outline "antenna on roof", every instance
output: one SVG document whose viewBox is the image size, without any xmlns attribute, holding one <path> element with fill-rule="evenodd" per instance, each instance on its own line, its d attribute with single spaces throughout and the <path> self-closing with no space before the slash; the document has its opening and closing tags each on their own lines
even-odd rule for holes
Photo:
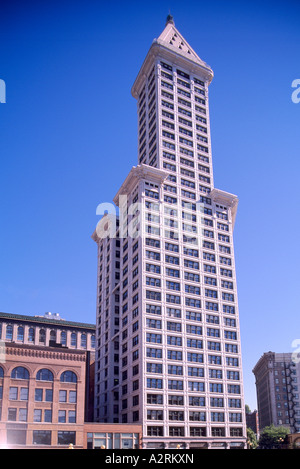
<svg viewBox="0 0 300 469">
<path fill-rule="evenodd" d="M 170 12 L 170 8 L 169 10 L 169 13 L 166 20 L 166 25 L 170 23 L 174 25 L 175 25 L 173 17 Z"/>
</svg>

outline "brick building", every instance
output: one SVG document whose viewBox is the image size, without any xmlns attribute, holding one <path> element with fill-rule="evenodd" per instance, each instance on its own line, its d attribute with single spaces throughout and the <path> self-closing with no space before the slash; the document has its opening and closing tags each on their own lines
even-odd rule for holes
<svg viewBox="0 0 300 469">
<path fill-rule="evenodd" d="M 0 448 L 28 449 L 32 448 L 65 449 L 72 443 L 75 449 L 110 448 L 135 448 L 141 445 L 142 430 L 140 425 L 109 425 L 92 423 L 94 406 L 94 340 L 95 326 L 91 324 L 72 322 L 61 319 L 58 315 L 47 313 L 43 316 L 29 316 L 5 313 L 0 313 Z"/>
<path fill-rule="evenodd" d="M 71 443 L 77 447 L 83 447 L 84 422 L 90 420 L 93 410 L 93 371 L 95 339 L 95 325 L 68 321 L 59 316 L 48 312 L 41 316 L 34 316 L 5 313 L 0 313 L 0 337 L 1 343 L 0 368 L 0 444 L 10 447 L 65 447 Z"/>
<path fill-rule="evenodd" d="M 35 316 L 6 313 L 0 312 L 0 340 L 22 344 L 35 345 L 40 346 L 59 345 L 74 349 L 84 350 L 94 352 L 95 350 L 95 325 L 64 320 L 59 315 L 48 312 L 41 316 Z"/>
<path fill-rule="evenodd" d="M 83 431 L 85 416 L 85 400 L 87 355 L 85 351 L 7 343 L 5 343 L 5 362 L 0 364 L 0 387 L 1 407 L 0 440 L 2 445 L 36 447 L 41 445 L 45 446 L 58 447 L 73 444 L 79 447 L 83 447 Z"/>
<path fill-rule="evenodd" d="M 258 406 L 259 424 L 260 429 L 273 424 L 276 426 L 285 426 L 290 428 L 291 433 L 299 433 L 300 429 L 300 402 L 299 391 L 300 365 L 298 357 L 291 353 L 277 353 L 270 351 L 263 354 L 253 368 L 255 379 Z"/>
</svg>

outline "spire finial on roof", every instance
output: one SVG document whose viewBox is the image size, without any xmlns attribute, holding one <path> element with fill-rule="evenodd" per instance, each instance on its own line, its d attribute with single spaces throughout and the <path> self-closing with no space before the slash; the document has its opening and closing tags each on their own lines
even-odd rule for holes
<svg viewBox="0 0 300 469">
<path fill-rule="evenodd" d="M 174 25 L 175 25 L 173 17 L 170 13 L 170 10 L 166 20 L 166 25 L 170 23 Z"/>
</svg>

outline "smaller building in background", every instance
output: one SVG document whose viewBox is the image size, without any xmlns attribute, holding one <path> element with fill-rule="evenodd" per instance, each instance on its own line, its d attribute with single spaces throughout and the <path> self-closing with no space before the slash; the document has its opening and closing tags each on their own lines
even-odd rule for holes
<svg viewBox="0 0 300 469">
<path fill-rule="evenodd" d="M 0 336 L 1 344 L 0 367 L 0 444 L 13 448 L 27 447 L 64 447 L 71 443 L 76 447 L 84 447 L 84 422 L 92 420 L 93 410 L 93 379 L 95 352 L 95 325 L 68 321 L 61 318 L 59 314 L 47 313 L 40 316 L 21 315 L 8 313 L 0 313 Z"/>
<path fill-rule="evenodd" d="M 5 343 L 5 362 L 0 364 L 0 404 L 1 408 L 0 423 L 0 444 L 9 447 L 63 447 L 72 444 L 83 448 L 83 439 L 85 416 L 85 409 L 87 352 L 83 351 L 19 344 Z"/>
<path fill-rule="evenodd" d="M 141 447 L 142 435 L 142 426 L 137 424 L 127 425 L 122 424 L 116 425 L 92 423 L 94 406 L 95 325 L 66 321 L 56 314 L 47 313 L 42 316 L 28 316 L 4 313 L 0 313 L 0 448 L 19 449 L 56 449 L 60 448 L 89 449 L 105 448 L 110 449 L 133 449 Z"/>
<path fill-rule="evenodd" d="M 255 434 L 258 440 L 259 436 L 259 423 L 258 412 L 259 411 L 255 410 L 252 412 L 247 412 L 247 409 L 246 412 L 246 422 L 247 428 L 250 428 Z"/>
<path fill-rule="evenodd" d="M 59 314 L 47 312 L 42 316 L 34 316 L 5 313 L 0 313 L 0 340 L 7 342 L 22 344 L 41 346 L 56 346 L 54 345 L 64 346 L 71 349 L 85 350 L 95 352 L 95 325 L 76 322 L 67 321 L 61 318 Z"/>
<path fill-rule="evenodd" d="M 290 428 L 291 433 L 295 433 L 300 431 L 300 400 L 299 396 L 300 366 L 299 360 L 295 360 L 293 353 L 275 353 L 271 351 L 263 354 L 253 369 L 256 381 L 256 387 L 260 430 L 272 424 L 276 426 L 285 426 Z"/>
</svg>

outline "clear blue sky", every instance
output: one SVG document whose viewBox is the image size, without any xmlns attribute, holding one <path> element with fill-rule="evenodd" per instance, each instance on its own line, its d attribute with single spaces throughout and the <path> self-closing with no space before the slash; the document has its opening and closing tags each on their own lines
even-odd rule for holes
<svg viewBox="0 0 300 469">
<path fill-rule="evenodd" d="M 22 314 L 40 314 L 46 311 L 58 312 L 66 319 L 95 323 L 96 293 L 96 244 L 90 239 L 97 221 L 96 208 L 99 203 L 111 201 L 131 168 L 137 161 L 137 127 L 136 102 L 129 92 L 152 41 L 163 30 L 169 9 L 174 17 L 176 26 L 202 59 L 212 66 L 215 76 L 210 88 L 210 107 L 215 187 L 238 195 L 240 200 L 235 231 L 235 240 L 246 401 L 253 410 L 256 406 L 253 366 L 265 351 L 290 352 L 293 339 L 300 338 L 299 235 L 300 105 L 292 102 L 292 80 L 300 78 L 300 5 L 298 1 L 198 1 L 156 0 L 149 2 L 130 1 L 12 1 L 1 1 L 0 24 L 0 79 L 5 80 L 7 89 L 6 104 L 0 104 L 0 201 L 1 205 L 0 256 L 0 311 Z"/>
</svg>

